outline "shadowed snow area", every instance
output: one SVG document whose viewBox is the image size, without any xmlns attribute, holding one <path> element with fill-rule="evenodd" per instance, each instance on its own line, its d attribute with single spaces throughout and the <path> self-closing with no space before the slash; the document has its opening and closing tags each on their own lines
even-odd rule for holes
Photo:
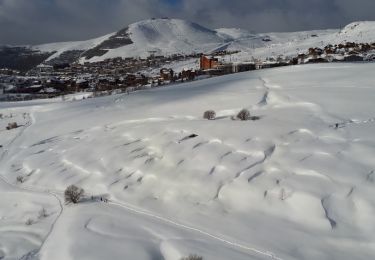
<svg viewBox="0 0 375 260">
<path fill-rule="evenodd" d="M 244 73 L 123 95 L 69 102 L 55 100 L 20 103 L 0 103 L 0 113 L 4 115 L 0 122 L 0 176 L 0 259 L 128 259 L 173 260 L 191 254 L 202 255 L 205 259 L 375 259 L 375 160 L 375 105 L 374 64 L 349 64 L 336 64 L 295 66 Z M 84 188 L 87 196 L 81 203 L 73 206 L 64 204 L 62 192 L 72 183 Z M 260 121 L 242 121 L 230 119 L 244 108 L 250 109 L 252 116 L 260 116 Z M 210 109 L 216 110 L 217 120 L 203 120 L 203 112 Z M 10 131 L 3 130 L 8 123 L 16 121 L 21 127 Z M 100 197 L 108 198 L 108 203 L 100 202 Z M 42 208 L 47 212 L 46 216 L 39 216 Z"/>
</svg>

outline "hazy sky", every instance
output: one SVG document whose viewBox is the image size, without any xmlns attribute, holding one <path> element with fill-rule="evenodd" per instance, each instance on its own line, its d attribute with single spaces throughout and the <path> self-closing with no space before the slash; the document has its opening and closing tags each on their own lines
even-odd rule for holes
<svg viewBox="0 0 375 260">
<path fill-rule="evenodd" d="M 208 27 L 212 29 L 222 27 L 239 27 L 258 32 L 281 31 L 290 31 L 329 28 L 337 28 L 353 21 L 364 20 L 375 20 L 375 0 L 0 0 L 0 44 L 30 44 L 59 41 L 88 39 L 115 31 L 124 27 L 133 22 L 153 17 L 169 17 L 186 19 Z"/>
</svg>

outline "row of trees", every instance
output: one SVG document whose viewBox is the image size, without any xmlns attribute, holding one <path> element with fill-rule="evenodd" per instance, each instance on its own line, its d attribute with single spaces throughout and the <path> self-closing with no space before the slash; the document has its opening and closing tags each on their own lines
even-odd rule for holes
<svg viewBox="0 0 375 260">
<path fill-rule="evenodd" d="M 242 121 L 252 120 L 259 119 L 258 117 L 251 117 L 250 111 L 247 109 L 242 109 L 236 116 L 236 118 L 232 117 L 232 119 L 238 119 Z M 203 117 L 205 119 L 211 120 L 215 120 L 216 118 L 216 112 L 213 110 L 209 110 L 204 112 Z"/>
</svg>

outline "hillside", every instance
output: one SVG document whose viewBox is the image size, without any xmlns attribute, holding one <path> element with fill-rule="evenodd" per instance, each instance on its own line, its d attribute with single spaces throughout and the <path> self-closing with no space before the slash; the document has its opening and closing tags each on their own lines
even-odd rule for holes
<svg viewBox="0 0 375 260">
<path fill-rule="evenodd" d="M 205 52 L 210 50 L 223 43 L 224 39 L 218 36 L 216 32 L 203 27 L 197 24 L 177 19 L 155 19 L 142 21 L 132 24 L 128 27 L 115 33 L 99 38 L 82 42 L 61 43 L 49 44 L 36 46 L 32 47 L 43 52 L 54 50 L 58 52 L 52 58 L 56 57 L 65 51 L 80 49 L 89 52 L 100 49 L 103 52 L 99 52 L 92 56 L 88 56 L 83 53 L 82 57 L 82 61 L 99 61 L 107 58 L 122 57 L 146 57 L 152 54 L 159 55 L 170 55 L 175 53 L 184 54 L 182 53 L 190 54 L 196 52 Z M 119 45 L 100 46 L 112 37 L 117 39 L 126 37 L 129 41 Z"/>
<path fill-rule="evenodd" d="M 11 131 L 0 130 L 0 258 L 53 260 L 80 259 L 104 259 L 173 260 L 195 253 L 203 256 L 205 260 L 229 259 L 338 260 L 366 260 L 375 258 L 374 190 L 375 117 L 373 73 L 375 64 L 348 64 L 341 63 L 294 66 L 236 74 L 173 86 L 80 101 L 63 102 L 59 99 L 16 103 L 0 103 L 0 129 L 4 129 L 9 122 L 17 121 L 21 127 Z M 85 188 L 86 197 L 79 205 L 64 205 L 62 192 L 71 183 Z M 248 108 L 258 121 L 238 121 L 230 118 L 243 108 Z M 217 111 L 217 120 L 203 120 L 202 115 L 208 108 Z M 100 198 L 108 198 L 108 203 L 102 202 Z M 47 214 L 39 214 L 44 207 Z"/>
</svg>

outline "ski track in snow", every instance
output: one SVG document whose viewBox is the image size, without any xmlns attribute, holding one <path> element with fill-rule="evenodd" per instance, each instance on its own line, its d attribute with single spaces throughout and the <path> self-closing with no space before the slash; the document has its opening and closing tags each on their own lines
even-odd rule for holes
<svg viewBox="0 0 375 260">
<path fill-rule="evenodd" d="M 250 246 L 243 245 L 239 243 L 233 242 L 228 240 L 199 229 L 179 223 L 170 219 L 165 218 L 139 209 L 136 209 L 135 206 L 129 204 L 111 201 L 108 201 L 109 204 L 118 206 L 127 210 L 131 212 L 152 218 L 172 225 L 180 228 L 198 233 L 216 240 L 229 245 L 237 248 L 255 253 L 259 255 L 265 256 L 271 259 L 279 260 L 283 260 L 283 259 L 268 251 L 263 251 Z"/>
<path fill-rule="evenodd" d="M 63 212 L 63 205 L 61 200 L 58 195 L 50 191 L 49 191 L 35 187 L 29 186 L 17 185 L 13 183 L 8 180 L 0 173 L 0 180 L 10 186 L 17 190 L 35 193 L 48 195 L 54 197 L 58 202 L 60 209 L 57 216 L 53 222 L 47 234 L 43 240 L 39 248 L 28 253 L 20 258 L 20 260 L 26 260 L 33 259 L 42 249 L 45 243 L 49 237 L 51 235 L 56 224 Z M 0 159 L 0 163 L 2 163 L 9 151 L 12 145 L 17 139 L 23 135 L 23 133 L 36 121 L 32 115 L 28 114 L 29 119 L 26 124 L 6 146 L 6 150 L 1 154 Z"/>
</svg>

